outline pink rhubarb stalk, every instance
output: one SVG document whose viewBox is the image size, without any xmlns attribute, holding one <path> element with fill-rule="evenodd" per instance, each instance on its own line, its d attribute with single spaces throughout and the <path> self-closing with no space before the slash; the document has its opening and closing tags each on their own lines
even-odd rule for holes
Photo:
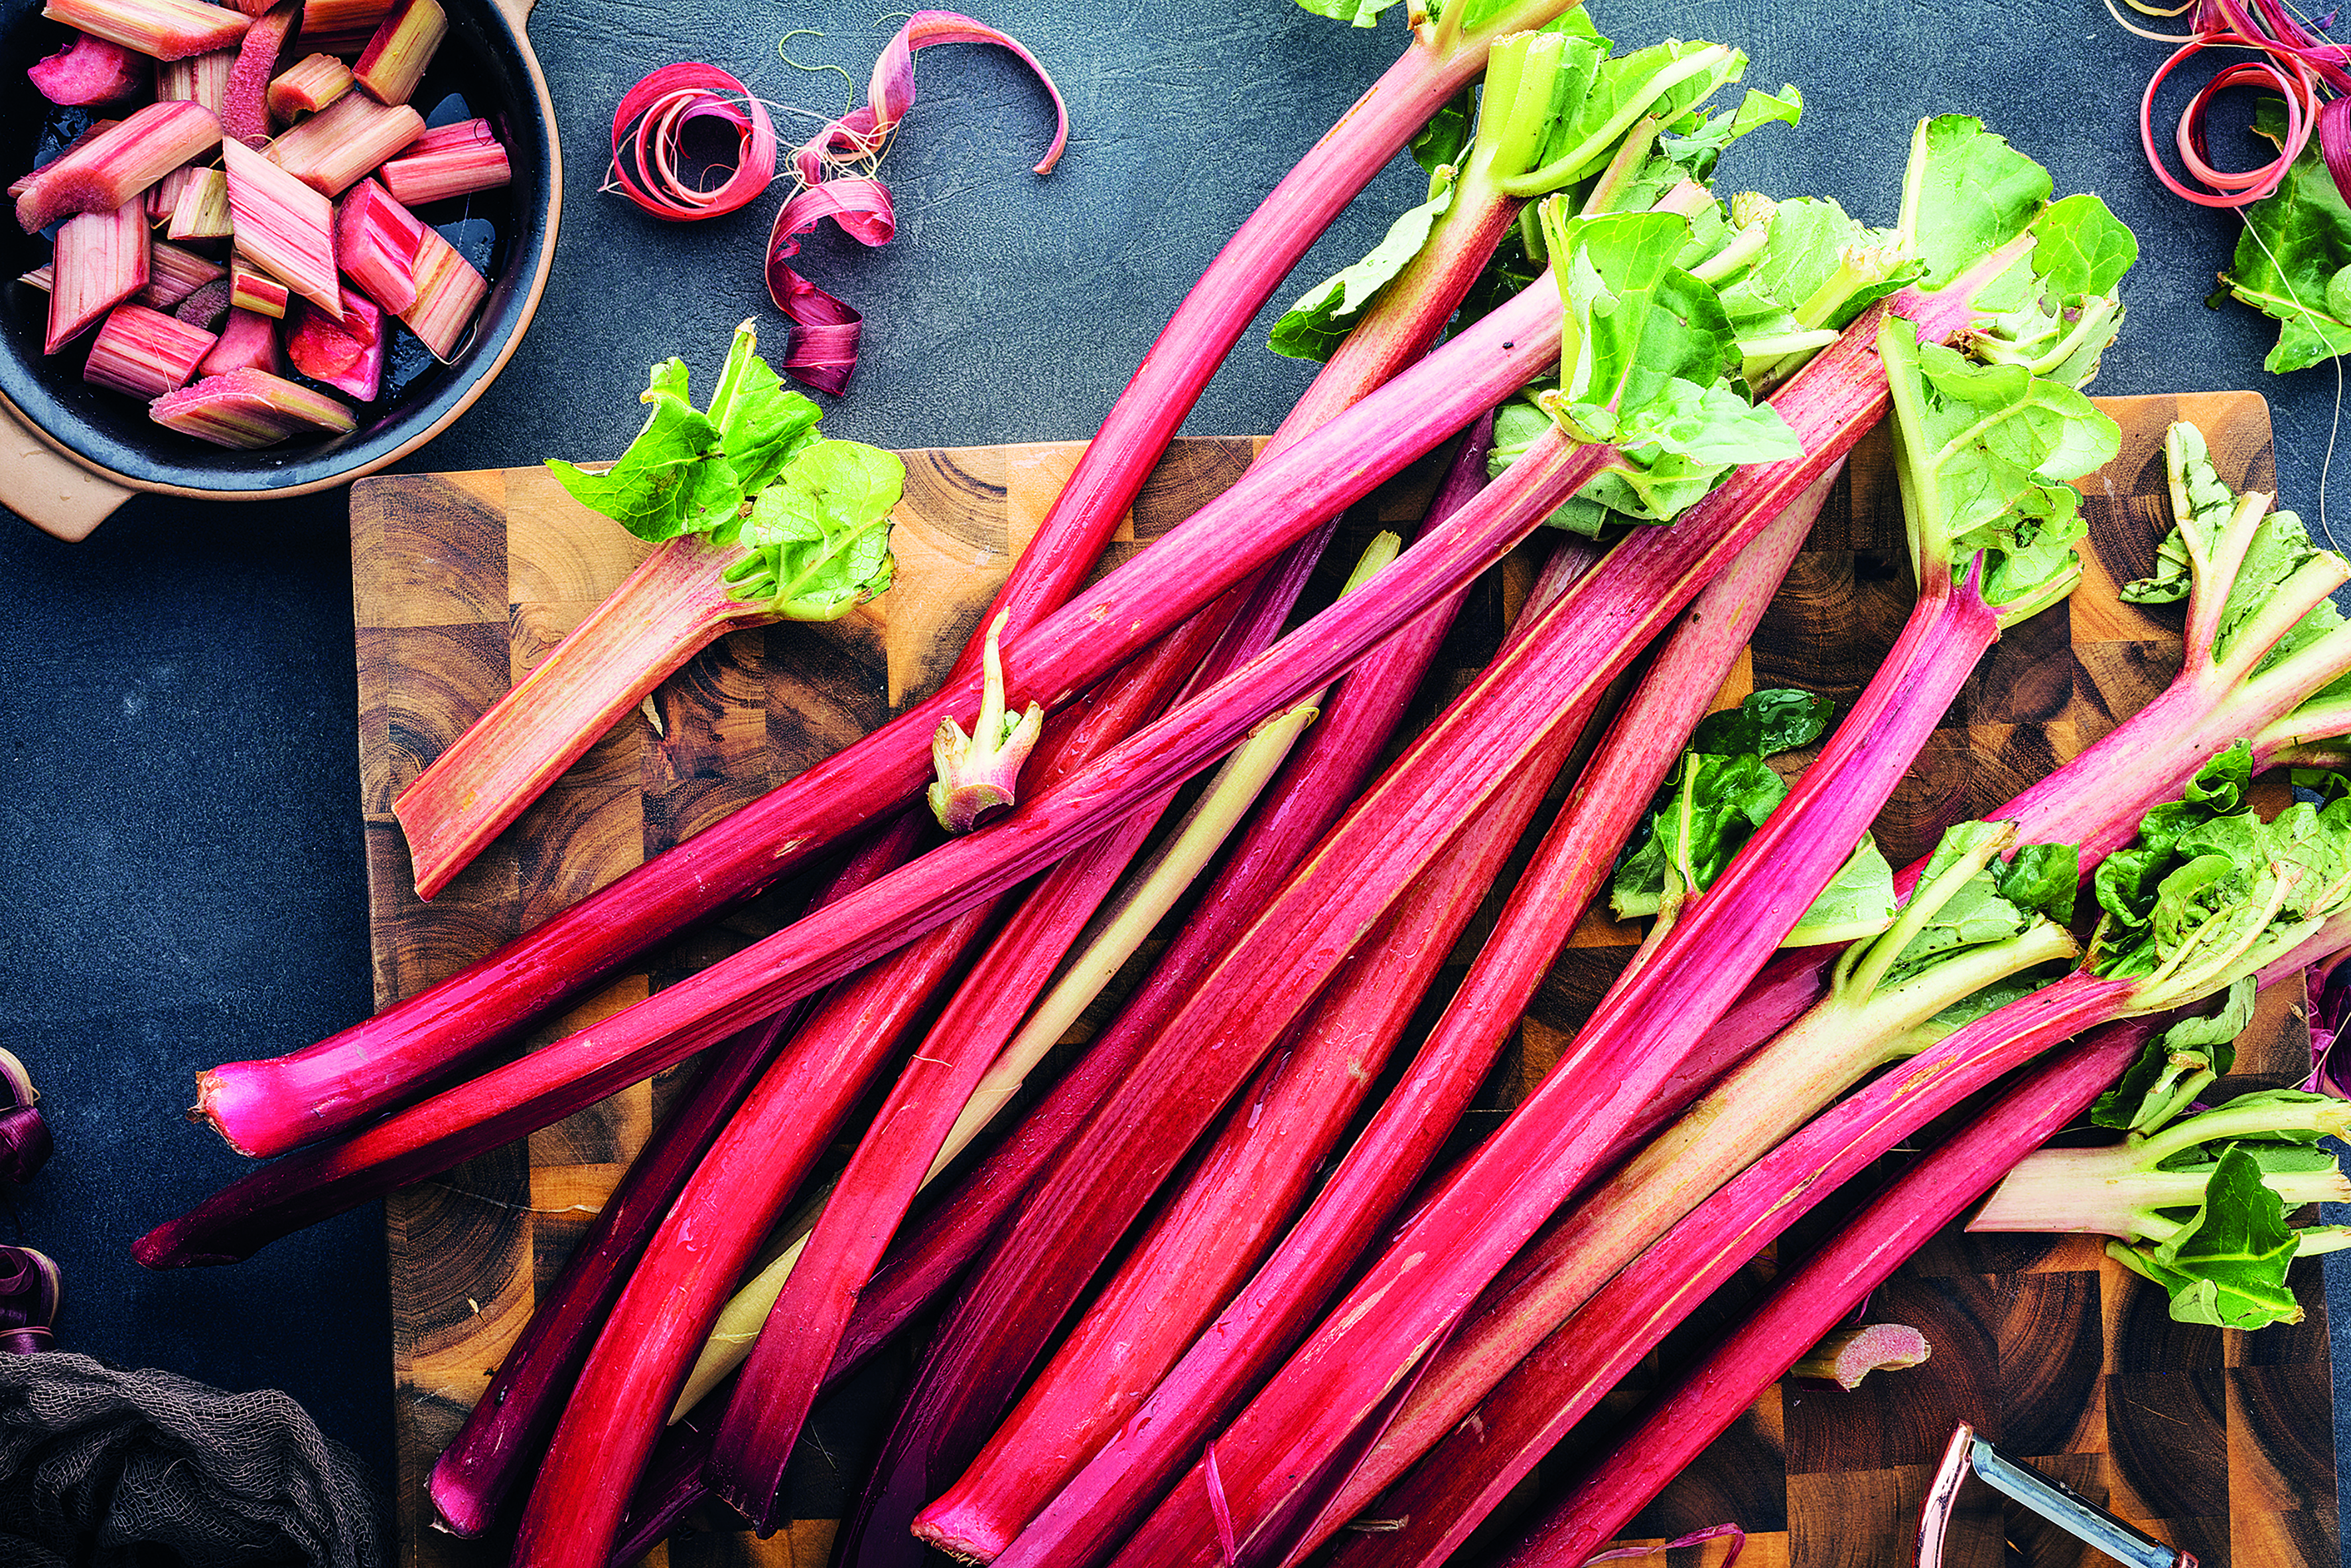
<svg viewBox="0 0 2351 1568">
<path fill-rule="evenodd" d="M 286 367 L 277 333 L 277 324 L 269 318 L 245 311 L 231 311 L 220 330 L 217 341 L 199 366 L 199 372 L 207 377 L 222 375 L 238 368 L 250 368 L 282 377 Z"/>
<path fill-rule="evenodd" d="M 76 214 L 58 227 L 54 251 L 44 352 L 56 354 L 121 303 L 146 287 L 150 280 L 149 238 L 143 205 L 135 197 L 110 212 Z"/>
<path fill-rule="evenodd" d="M 353 68 L 353 78 L 360 89 L 382 105 L 407 104 L 449 27 L 445 13 L 436 0 L 401 0 L 374 32 Z"/>
<path fill-rule="evenodd" d="M 268 144 L 266 157 L 324 197 L 338 197 L 423 131 L 423 118 L 406 103 L 382 104 L 362 94 L 347 94 L 316 115 L 286 131 Z"/>
<path fill-rule="evenodd" d="M 110 213 L 137 199 L 142 207 L 144 193 L 168 172 L 214 146 L 220 140 L 219 120 L 210 110 L 193 102 L 174 100 L 149 104 L 101 133 L 94 134 L 30 176 L 16 202 L 19 226 L 28 235 L 72 214 Z"/>
<path fill-rule="evenodd" d="M 2137 1019 L 2099 1029 L 2060 1052 L 1969 1126 L 1917 1163 L 1828 1243 L 1781 1281 L 1750 1319 L 1650 1406 L 1635 1431 L 1621 1441 L 1504 1561 L 1507 1568 L 1578 1568 L 1720 1433 L 1826 1329 L 1845 1315 L 1935 1233 L 1956 1218 L 2023 1155 L 2074 1120 L 2132 1061 L 2151 1026 Z M 1677 1297 L 1685 1313 L 1698 1297 L 1659 1281 L 1651 1286 L 1657 1295 Z"/>
<path fill-rule="evenodd" d="M 246 31 L 229 70 L 219 108 L 225 135 L 257 151 L 266 148 L 270 139 L 274 75 L 281 54 L 303 8 L 290 0 L 263 14 Z"/>
<path fill-rule="evenodd" d="M 295 41 L 299 48 L 333 55 L 355 55 L 361 51 L 394 7 L 398 0 L 304 0 L 301 31 Z M 262 0 L 240 0 L 248 9 Z"/>
<path fill-rule="evenodd" d="M 977 707 L 976 673 L 692 840 L 671 857 L 628 873 L 539 928 L 424 993 L 309 1050 L 271 1061 L 232 1064 L 211 1073 L 205 1109 L 238 1146 L 278 1152 L 347 1126 L 526 1027 L 532 1018 L 714 908 L 752 895 L 808 855 L 906 800 L 926 780 L 931 737 L 941 718 Z M 1419 453 L 1540 371 L 1557 351 L 1560 301 L 1548 277 L 1304 444 L 1259 461 L 1231 490 L 1005 651 L 1017 697 L 1059 702 L 1095 680 L 1322 520 L 1335 516 Z M 1344 608 L 1354 631 L 1301 692 L 1449 591 L 1505 545 L 1489 538 L 1439 567 L 1450 549 L 1426 540 Z M 1491 519 L 1456 519 L 1446 531 L 1457 540 Z"/>
<path fill-rule="evenodd" d="M 1834 481 L 1834 467 L 1775 520 L 1700 597 L 1609 731 L 1499 915 L 1496 930 L 1405 1075 L 1302 1220 L 1271 1259 L 1095 1457 L 1004 1547 L 1002 1563 L 1098 1562 L 1302 1333 L 1429 1168 L 1585 907 L 1604 882 L 1621 843 L 1672 766 L 1675 749 L 1658 737 L 1687 734 L 1705 711 L 1750 634 Z"/>
<path fill-rule="evenodd" d="M 347 406 L 328 396 L 257 369 L 239 368 L 204 380 L 156 400 L 150 407 L 150 418 L 171 428 L 224 446 L 257 449 L 301 434 L 348 434 L 357 423 Z"/>
<path fill-rule="evenodd" d="M 178 171 L 189 176 L 182 183 L 166 231 L 172 241 L 226 237 L 234 232 L 225 172 L 215 168 Z"/>
<path fill-rule="evenodd" d="M 364 295 L 346 293 L 341 321 L 334 320 L 306 303 L 286 341 L 286 354 L 304 375 L 335 387 L 361 402 L 372 402 L 380 393 L 388 345 L 382 313 Z"/>
<path fill-rule="evenodd" d="M 200 0 L 47 0 L 41 15 L 156 59 L 167 62 L 235 47 L 252 19 L 236 9 L 214 6 Z"/>
<path fill-rule="evenodd" d="M 429 130 L 381 169 L 381 179 L 394 199 L 410 207 L 507 185 L 512 178 L 508 155 L 485 118 Z"/>
<path fill-rule="evenodd" d="M 266 86 L 266 107 L 269 119 L 278 123 L 290 123 L 300 114 L 317 112 L 350 91 L 354 84 L 350 66 L 329 54 L 311 54 L 277 76 Z"/>
<path fill-rule="evenodd" d="M 152 77 L 151 60 L 115 43 L 82 32 L 63 47 L 27 68 L 26 74 L 46 99 L 59 106 L 86 106 L 115 103 L 144 93 Z"/>
<path fill-rule="evenodd" d="M 266 156 L 231 140 L 221 144 L 237 250 L 298 294 L 331 315 L 340 315 L 340 303 L 332 227 L 333 211 L 327 199 Z"/>
<path fill-rule="evenodd" d="M 285 285 L 237 264 L 231 268 L 229 306 L 233 309 L 243 309 L 281 319 L 286 316 L 290 293 Z"/>
<path fill-rule="evenodd" d="M 220 265 L 179 246 L 164 241 L 149 241 L 149 283 L 137 298 L 139 302 L 159 310 L 170 310 L 206 284 L 224 277 L 225 270 Z"/>
<path fill-rule="evenodd" d="M 85 381 L 149 401 L 186 384 L 215 340 L 214 334 L 188 325 L 148 307 L 127 302 L 112 310 L 93 343 L 83 373 Z"/>
</svg>

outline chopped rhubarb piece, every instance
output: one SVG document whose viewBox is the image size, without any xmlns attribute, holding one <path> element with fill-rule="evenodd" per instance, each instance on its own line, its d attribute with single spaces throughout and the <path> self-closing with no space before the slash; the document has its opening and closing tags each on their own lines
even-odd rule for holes
<svg viewBox="0 0 2351 1568">
<path fill-rule="evenodd" d="M 143 92 L 151 78 L 152 62 L 114 42 L 82 32 L 68 46 L 31 66 L 26 72 L 45 98 L 59 106 L 85 106 L 113 103 Z"/>
<path fill-rule="evenodd" d="M 184 173 L 187 177 L 181 185 L 177 203 L 170 216 L 167 233 L 172 241 L 224 237 L 234 232 L 225 172 L 217 168 L 179 170 L 164 183 L 167 186 Z"/>
<path fill-rule="evenodd" d="M 376 302 L 395 315 L 404 316 L 416 305 L 416 259 L 429 230 L 372 180 L 364 180 L 345 197 L 337 212 L 335 241 L 341 269 Z"/>
<path fill-rule="evenodd" d="M 267 86 L 266 107 L 270 119 L 278 123 L 290 123 L 298 114 L 320 110 L 350 91 L 354 84 L 350 66 L 330 55 L 315 52 L 281 74 Z"/>
<path fill-rule="evenodd" d="M 319 432 L 345 434 L 356 428 L 356 419 L 346 406 L 334 399 L 265 371 L 246 368 L 210 377 L 155 400 L 151 405 L 151 418 L 168 427 L 224 446 L 250 449 L 266 446 L 298 434 Z"/>
<path fill-rule="evenodd" d="M 388 105 L 407 103 L 448 28 L 445 13 L 436 0 L 403 0 L 378 27 L 353 69 L 358 85 L 378 101 Z"/>
<path fill-rule="evenodd" d="M 53 279 L 44 352 L 56 353 L 121 302 L 145 287 L 149 279 L 149 235 L 142 203 L 134 198 L 110 213 L 78 214 L 66 220 L 57 232 L 52 261 Z"/>
<path fill-rule="evenodd" d="M 289 295 L 287 287 L 276 280 L 238 265 L 232 267 L 230 274 L 231 290 L 229 303 L 231 308 L 247 310 L 275 319 L 283 319 L 287 312 Z"/>
<path fill-rule="evenodd" d="M 110 312 L 91 348 L 83 373 L 84 381 L 150 400 L 183 387 L 215 342 L 214 335 L 138 303 L 125 303 Z"/>
<path fill-rule="evenodd" d="M 36 173 L 16 200 L 16 216 L 21 228 L 29 235 L 72 213 L 111 213 L 143 194 L 167 173 L 214 146 L 220 139 L 219 120 L 212 111 L 193 101 L 176 100 L 149 104 L 102 134 L 89 139 Z"/>
<path fill-rule="evenodd" d="M 225 269 L 219 264 L 174 244 L 151 240 L 149 247 L 150 262 L 148 283 L 137 297 L 140 303 L 159 310 L 172 309 L 204 285 L 223 277 Z"/>
<path fill-rule="evenodd" d="M 382 21 L 393 10 L 394 0 L 308 0 L 303 8 L 302 28 L 296 42 L 301 49 L 335 55 L 356 55 L 363 50 Z"/>
<path fill-rule="evenodd" d="M 93 122 L 32 170 L 20 176 L 6 187 L 6 194 L 12 200 L 23 194 L 44 170 L 105 132 L 115 128 L 121 121 L 111 120 L 99 120 Z"/>
<path fill-rule="evenodd" d="M 268 317 L 244 310 L 230 310 L 214 346 L 208 351 L 197 369 L 204 377 L 218 376 L 238 368 L 250 368 L 282 376 L 287 364 L 277 339 L 277 323 Z"/>
<path fill-rule="evenodd" d="M 258 17 L 272 8 L 273 0 L 226 0 L 237 9 L 250 16 Z"/>
<path fill-rule="evenodd" d="M 237 246 L 246 258 L 285 283 L 295 293 L 336 315 L 340 310 L 331 206 L 327 198 L 263 155 L 234 141 L 221 143 Z"/>
<path fill-rule="evenodd" d="M 289 129 L 268 146 L 267 158 L 326 197 L 339 196 L 392 155 L 413 142 L 424 128 L 422 117 L 408 104 L 382 105 L 360 93 L 347 94 L 319 114 Z"/>
<path fill-rule="evenodd" d="M 400 317 L 440 361 L 451 361 L 490 288 L 487 280 L 437 231 L 427 228 L 413 267 L 416 302 Z"/>
<path fill-rule="evenodd" d="M 201 0 L 47 0 L 42 15 L 162 61 L 172 61 L 235 47 L 252 19 L 237 10 L 205 4 Z"/>
<path fill-rule="evenodd" d="M 223 111 L 234 64 L 239 52 L 236 46 L 212 51 L 158 66 L 156 75 L 158 99 L 197 102 L 219 116 Z"/>
<path fill-rule="evenodd" d="M 409 207 L 508 184 L 512 176 L 508 156 L 484 118 L 429 130 L 399 156 L 386 162 L 381 170 L 382 182 L 395 199 Z"/>
<path fill-rule="evenodd" d="M 339 322 L 306 304 L 286 342 L 286 352 L 295 368 L 307 377 L 337 387 L 362 402 L 373 401 L 380 393 L 386 351 L 381 311 L 362 295 L 346 293 L 343 301 L 343 319 Z"/>
<path fill-rule="evenodd" d="M 46 293 L 52 292 L 54 270 L 51 263 L 44 263 L 38 267 L 19 276 L 18 281 Z"/>
<path fill-rule="evenodd" d="M 172 313 L 179 320 L 210 330 L 218 330 L 229 308 L 230 285 L 225 276 L 200 287 L 173 309 Z"/>
<path fill-rule="evenodd" d="M 257 149 L 266 146 L 270 137 L 267 95 L 279 57 L 298 18 L 300 7 L 296 0 L 288 0 L 257 19 L 247 31 L 233 62 L 225 85 L 225 100 L 221 110 L 224 135 Z"/>
</svg>

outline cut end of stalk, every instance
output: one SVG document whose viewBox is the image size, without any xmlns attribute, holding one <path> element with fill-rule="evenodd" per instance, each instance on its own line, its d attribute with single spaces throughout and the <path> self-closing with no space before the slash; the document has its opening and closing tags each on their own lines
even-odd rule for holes
<svg viewBox="0 0 2351 1568">
<path fill-rule="evenodd" d="M 319 112 L 351 90 L 354 81 L 350 67 L 332 55 L 313 53 L 279 75 L 267 87 L 266 99 L 267 112 L 276 123 L 291 123 L 299 114 Z"/>
<path fill-rule="evenodd" d="M 404 0 L 379 26 L 353 69 L 356 84 L 381 104 L 406 105 L 448 29 L 446 16 L 437 0 Z"/>
<path fill-rule="evenodd" d="M 1873 1372 L 1902 1370 L 1920 1364 L 1931 1357 L 1931 1346 L 1921 1332 L 1908 1325 L 1890 1322 L 1847 1326 L 1834 1332 L 1792 1369 L 1792 1376 L 1815 1386 L 1834 1386 L 1851 1393 Z"/>
</svg>

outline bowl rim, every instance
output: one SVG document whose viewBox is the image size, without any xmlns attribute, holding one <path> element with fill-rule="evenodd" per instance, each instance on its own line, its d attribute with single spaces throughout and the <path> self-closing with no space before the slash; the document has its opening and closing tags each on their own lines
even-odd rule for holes
<svg viewBox="0 0 2351 1568">
<path fill-rule="evenodd" d="M 127 474 L 90 458 L 55 434 L 0 389 L 0 404 L 17 423 L 77 467 L 126 491 L 204 500 L 249 500 L 291 498 L 339 487 L 384 468 L 421 448 L 466 413 L 501 373 L 519 346 L 537 311 L 551 273 L 564 204 L 562 152 L 549 79 L 527 33 L 527 22 L 537 0 L 485 0 L 484 12 L 495 15 L 510 37 L 531 85 L 541 121 L 547 128 L 549 197 L 544 214 L 545 239 L 509 331 L 494 357 L 441 416 L 390 450 L 362 459 L 333 474 L 275 486 L 218 488 L 167 483 Z"/>
</svg>

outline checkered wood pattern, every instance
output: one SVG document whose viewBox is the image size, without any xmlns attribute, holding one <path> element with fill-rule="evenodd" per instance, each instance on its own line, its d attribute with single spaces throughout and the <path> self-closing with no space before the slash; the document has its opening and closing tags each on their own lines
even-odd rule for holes
<svg viewBox="0 0 2351 1568">
<path fill-rule="evenodd" d="M 605 739 L 431 905 L 416 901 L 391 801 L 402 787 L 632 567 L 645 548 L 570 501 L 541 469 L 381 477 L 356 486 L 352 505 L 362 778 L 379 1004 L 413 993 L 871 729 L 940 679 L 1081 448 L 1061 444 L 914 453 L 895 538 L 901 575 L 889 596 L 838 624 L 740 632 L 691 663 L 656 694 L 659 725 L 635 717 Z M 1962 1418 L 2217 1564 L 2252 1568 L 2336 1562 L 2327 1340 L 2313 1273 L 2309 1322 L 2252 1338 L 2180 1327 L 2093 1247 L 2008 1239 L 1942 1242 L 1880 1295 L 1881 1314 L 1917 1323 L 1937 1346 L 1929 1365 L 1850 1396 L 1771 1395 L 1636 1525 L 1650 1539 L 1734 1519 L 1753 1531 L 1747 1563 L 1886 1564 L 1900 1560 L 1918 1493 L 1954 1421 Z M 688 1068 L 676 1071 L 390 1201 L 402 1568 L 503 1563 L 498 1548 L 430 1531 L 423 1475 Z M 1989 659 L 1880 824 L 1896 864 L 1925 846 L 1942 822 L 1979 811 L 2094 739 L 2169 677 L 2178 643 L 2162 620 L 2114 602 L 2111 584 L 2139 573 L 2166 519 L 2158 438 L 2171 417 L 2196 418 L 2225 471 L 2267 479 L 2268 412 L 2255 394 L 2112 401 L 2126 450 L 2091 495 L 2095 559 L 2076 605 L 2011 634 Z M 1848 699 L 1864 685 L 1907 609 L 1907 569 L 1883 447 L 1865 445 L 1723 699 L 1761 685 L 1800 685 Z M 820 1568 L 861 1450 L 878 1439 L 891 1372 L 881 1367 L 822 1409 L 795 1469 L 796 1524 L 768 1541 L 716 1531 L 674 1540 L 655 1568 L 765 1563 Z M 1561 959 L 1476 1122 L 1488 1124 L 1551 1060 L 1628 951 L 1628 932 L 1591 917 Z M 1241 440 L 1179 442 L 1120 532 L 1113 560 L 1147 541 L 1238 476 L 1253 446 Z M 772 930 L 777 911 L 758 904 L 683 940 L 541 1033 L 554 1039 Z M 1475 592 L 1422 705 L 1432 712 L 1487 655 L 1531 573 L 1519 558 Z M 2040 1542 L 1979 1496 L 1953 1548 L 1961 1563 L 1997 1562 L 2002 1531 L 2039 1565 L 2075 1563 L 2070 1542 Z M 2282 1005 L 2240 1065 L 2263 1082 L 2288 1070 L 2302 1034 Z M 1351 528 L 1414 516 L 1428 485 L 1424 475 L 1368 505 Z M 1489 926 L 1491 905 L 1455 954 L 1455 976 Z M 1675 1552 L 1680 1568 L 1721 1556 L 1719 1546 Z"/>
</svg>

